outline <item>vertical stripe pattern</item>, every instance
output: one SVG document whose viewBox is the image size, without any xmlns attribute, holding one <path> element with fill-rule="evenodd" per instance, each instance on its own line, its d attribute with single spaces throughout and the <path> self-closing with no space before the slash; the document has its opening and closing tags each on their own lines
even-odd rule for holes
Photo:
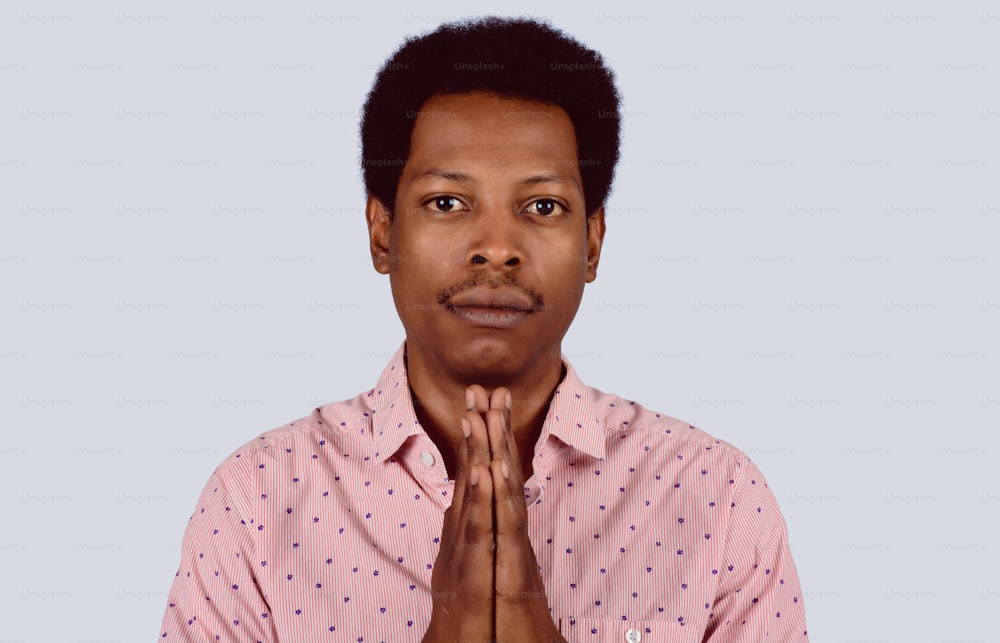
<svg viewBox="0 0 1000 643">
<path fill-rule="evenodd" d="M 403 360 L 404 343 L 389 362 L 373 389 L 347 401 L 321 406 L 308 415 L 255 438 L 225 459 L 207 482 L 185 531 L 179 568 L 171 588 L 161 630 L 161 640 L 203 642 L 419 641 L 428 625 L 431 608 L 430 579 L 438 551 L 444 514 L 453 493 L 439 450 L 417 423 Z M 708 641 L 716 643 L 763 641 L 807 641 L 803 601 L 782 515 L 762 473 L 740 450 L 685 422 L 584 385 L 564 357 L 566 375 L 556 391 L 535 450 L 532 477 L 526 482 L 530 539 L 540 566 L 554 620 L 569 641 L 623 641 L 629 629 L 641 633 L 641 641 Z"/>
</svg>

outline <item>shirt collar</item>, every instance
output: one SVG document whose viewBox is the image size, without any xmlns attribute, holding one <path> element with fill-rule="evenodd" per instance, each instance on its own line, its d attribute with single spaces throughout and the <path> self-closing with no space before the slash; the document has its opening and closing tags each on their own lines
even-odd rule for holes
<svg viewBox="0 0 1000 643">
<path fill-rule="evenodd" d="M 583 383 L 563 353 L 560 358 L 566 373 L 555 391 L 538 442 L 539 447 L 551 436 L 576 449 L 598 459 L 605 458 L 605 432 L 596 409 L 597 399 L 601 393 Z M 369 395 L 372 399 L 372 430 L 375 449 L 374 461 L 381 462 L 394 455 L 411 436 L 425 434 L 416 416 L 405 364 L 405 339 L 386 366 Z"/>
<path fill-rule="evenodd" d="M 544 444 L 549 436 L 553 436 L 569 446 L 598 459 L 604 459 L 606 452 L 605 446 L 606 432 L 597 411 L 598 398 L 603 393 L 584 384 L 563 353 L 561 359 L 566 372 L 562 380 L 555 390 L 539 440 L 539 445 Z"/>
<path fill-rule="evenodd" d="M 415 414 L 414 406 L 406 371 L 404 355 L 405 339 L 386 366 L 369 395 L 372 399 L 372 415 L 371 424 L 375 449 L 374 460 L 378 462 L 384 461 L 395 454 L 409 437 L 424 433 Z"/>
</svg>

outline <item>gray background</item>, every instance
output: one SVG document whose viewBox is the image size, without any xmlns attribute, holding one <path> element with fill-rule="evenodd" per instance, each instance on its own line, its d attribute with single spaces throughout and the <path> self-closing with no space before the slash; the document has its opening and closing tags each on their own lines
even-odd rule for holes
<svg viewBox="0 0 1000 643">
<path fill-rule="evenodd" d="M 1000 107 L 1000 8 L 989 2 L 670 3 L 661 10 L 626 2 L 592 4 L 538 14 L 538 2 L 511 2 L 495 13 L 543 16 L 603 53 L 617 73 L 625 102 L 623 158 L 608 209 L 608 231 L 598 280 L 588 288 L 563 350 L 587 383 L 692 423 L 744 449 L 765 472 L 787 519 L 813 641 L 998 641 L 993 615 L 1000 604 L 998 442 L 998 275 Z M 403 336 L 386 280 L 373 271 L 368 254 L 357 144 L 357 115 L 376 69 L 403 37 L 482 10 L 467 2 L 345 8 L 332 2 L 7 3 L 0 6 L 0 375 L 0 497 L 4 520 L 0 535 L 0 641 L 135 641 L 156 639 L 187 519 L 210 472 L 229 452 L 258 434 L 371 387 Z"/>
</svg>

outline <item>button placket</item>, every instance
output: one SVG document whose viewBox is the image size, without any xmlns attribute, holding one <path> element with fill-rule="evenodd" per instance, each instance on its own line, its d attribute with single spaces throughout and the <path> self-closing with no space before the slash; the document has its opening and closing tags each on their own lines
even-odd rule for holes
<svg viewBox="0 0 1000 643">
<path fill-rule="evenodd" d="M 454 487 L 454 483 L 447 479 L 447 472 L 443 464 L 443 460 L 437 447 L 426 435 L 414 436 L 414 441 L 410 446 L 406 457 L 413 476 L 418 485 L 422 488 L 427 497 L 444 511 L 451 502 L 451 497 Z"/>
</svg>

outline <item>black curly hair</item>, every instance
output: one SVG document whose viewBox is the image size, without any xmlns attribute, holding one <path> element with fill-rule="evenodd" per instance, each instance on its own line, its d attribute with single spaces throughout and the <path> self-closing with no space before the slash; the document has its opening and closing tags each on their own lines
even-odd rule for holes
<svg viewBox="0 0 1000 643">
<path fill-rule="evenodd" d="M 528 18 L 502 18 L 492 16 L 443 24 L 431 33 L 408 39 L 382 66 L 367 97 L 361 117 L 362 169 L 367 193 L 376 198 L 392 213 L 401 172 L 409 155 L 412 131 L 423 104 L 434 95 L 480 92 L 560 106 L 574 123 L 587 217 L 607 201 L 619 156 L 620 136 L 620 99 L 612 72 L 599 54 L 547 23 Z"/>
</svg>

